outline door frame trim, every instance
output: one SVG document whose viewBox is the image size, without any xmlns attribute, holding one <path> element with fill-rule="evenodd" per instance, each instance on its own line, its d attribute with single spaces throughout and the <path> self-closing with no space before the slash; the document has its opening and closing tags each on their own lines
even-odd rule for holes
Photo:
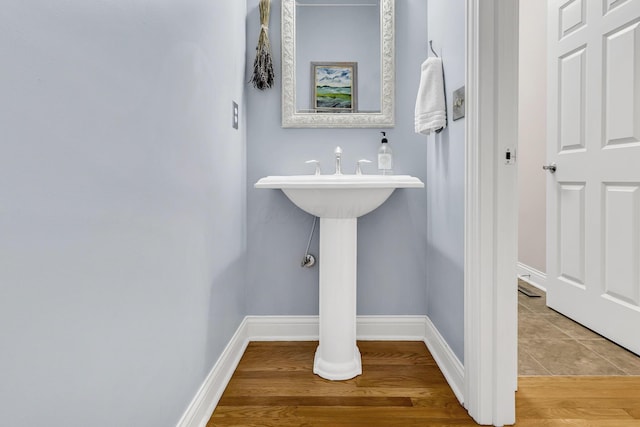
<svg viewBox="0 0 640 427">
<path fill-rule="evenodd" d="M 464 337 L 465 405 L 471 416 L 480 424 L 492 424 L 498 426 L 515 423 L 515 390 L 517 386 L 517 291 L 515 287 L 517 255 L 517 167 L 505 164 L 501 157 L 507 147 L 517 149 L 518 59 L 518 1 L 500 2 L 496 0 L 466 0 L 466 107 L 465 140 L 465 194 Z"/>
</svg>

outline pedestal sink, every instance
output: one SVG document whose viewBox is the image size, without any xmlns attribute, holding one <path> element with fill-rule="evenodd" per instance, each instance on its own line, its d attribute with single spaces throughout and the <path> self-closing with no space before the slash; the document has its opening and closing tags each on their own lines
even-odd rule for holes
<svg viewBox="0 0 640 427">
<path fill-rule="evenodd" d="M 327 380 L 343 380 L 352 378 L 362 373 L 360 353 L 356 344 L 356 306 L 357 218 L 372 211 L 384 203 L 396 188 L 423 188 L 425 184 L 417 178 L 405 175 L 301 175 L 297 176 L 270 176 L 260 179 L 254 188 L 281 189 L 295 205 L 313 215 L 320 217 L 319 291 L 319 345 L 316 351 L 313 372 Z"/>
</svg>

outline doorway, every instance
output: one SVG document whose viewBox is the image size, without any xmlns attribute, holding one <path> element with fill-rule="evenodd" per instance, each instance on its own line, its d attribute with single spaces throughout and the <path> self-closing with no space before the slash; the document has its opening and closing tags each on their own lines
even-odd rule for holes
<svg viewBox="0 0 640 427">
<path fill-rule="evenodd" d="M 519 145 L 518 184 L 519 202 L 518 216 L 519 228 L 519 252 L 518 273 L 523 291 L 518 293 L 519 331 L 519 344 L 518 375 L 640 375 L 640 357 L 628 351 L 546 306 L 546 187 L 547 173 L 540 168 L 546 162 L 547 118 L 547 3 L 534 0 L 520 0 L 519 57 Z"/>
</svg>

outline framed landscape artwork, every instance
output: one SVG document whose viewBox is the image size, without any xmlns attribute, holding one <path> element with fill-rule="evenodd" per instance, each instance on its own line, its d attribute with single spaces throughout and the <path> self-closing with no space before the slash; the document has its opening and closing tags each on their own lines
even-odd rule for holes
<svg viewBox="0 0 640 427">
<path fill-rule="evenodd" d="M 357 62 L 311 62 L 311 74 L 312 90 L 311 96 L 312 104 L 311 108 L 318 112 L 355 112 L 357 109 Z"/>
</svg>

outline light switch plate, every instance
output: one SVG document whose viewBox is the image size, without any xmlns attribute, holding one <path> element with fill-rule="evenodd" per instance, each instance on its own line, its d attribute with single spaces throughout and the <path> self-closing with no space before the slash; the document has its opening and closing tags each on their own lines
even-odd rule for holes
<svg viewBox="0 0 640 427">
<path fill-rule="evenodd" d="M 453 112 L 452 117 L 454 121 L 463 118 L 465 115 L 465 87 L 463 86 L 453 92 Z"/>
<path fill-rule="evenodd" d="M 232 114 L 232 126 L 234 129 L 238 129 L 239 123 L 239 109 L 238 104 L 234 101 L 232 101 L 232 109 L 233 107 Z"/>
</svg>

